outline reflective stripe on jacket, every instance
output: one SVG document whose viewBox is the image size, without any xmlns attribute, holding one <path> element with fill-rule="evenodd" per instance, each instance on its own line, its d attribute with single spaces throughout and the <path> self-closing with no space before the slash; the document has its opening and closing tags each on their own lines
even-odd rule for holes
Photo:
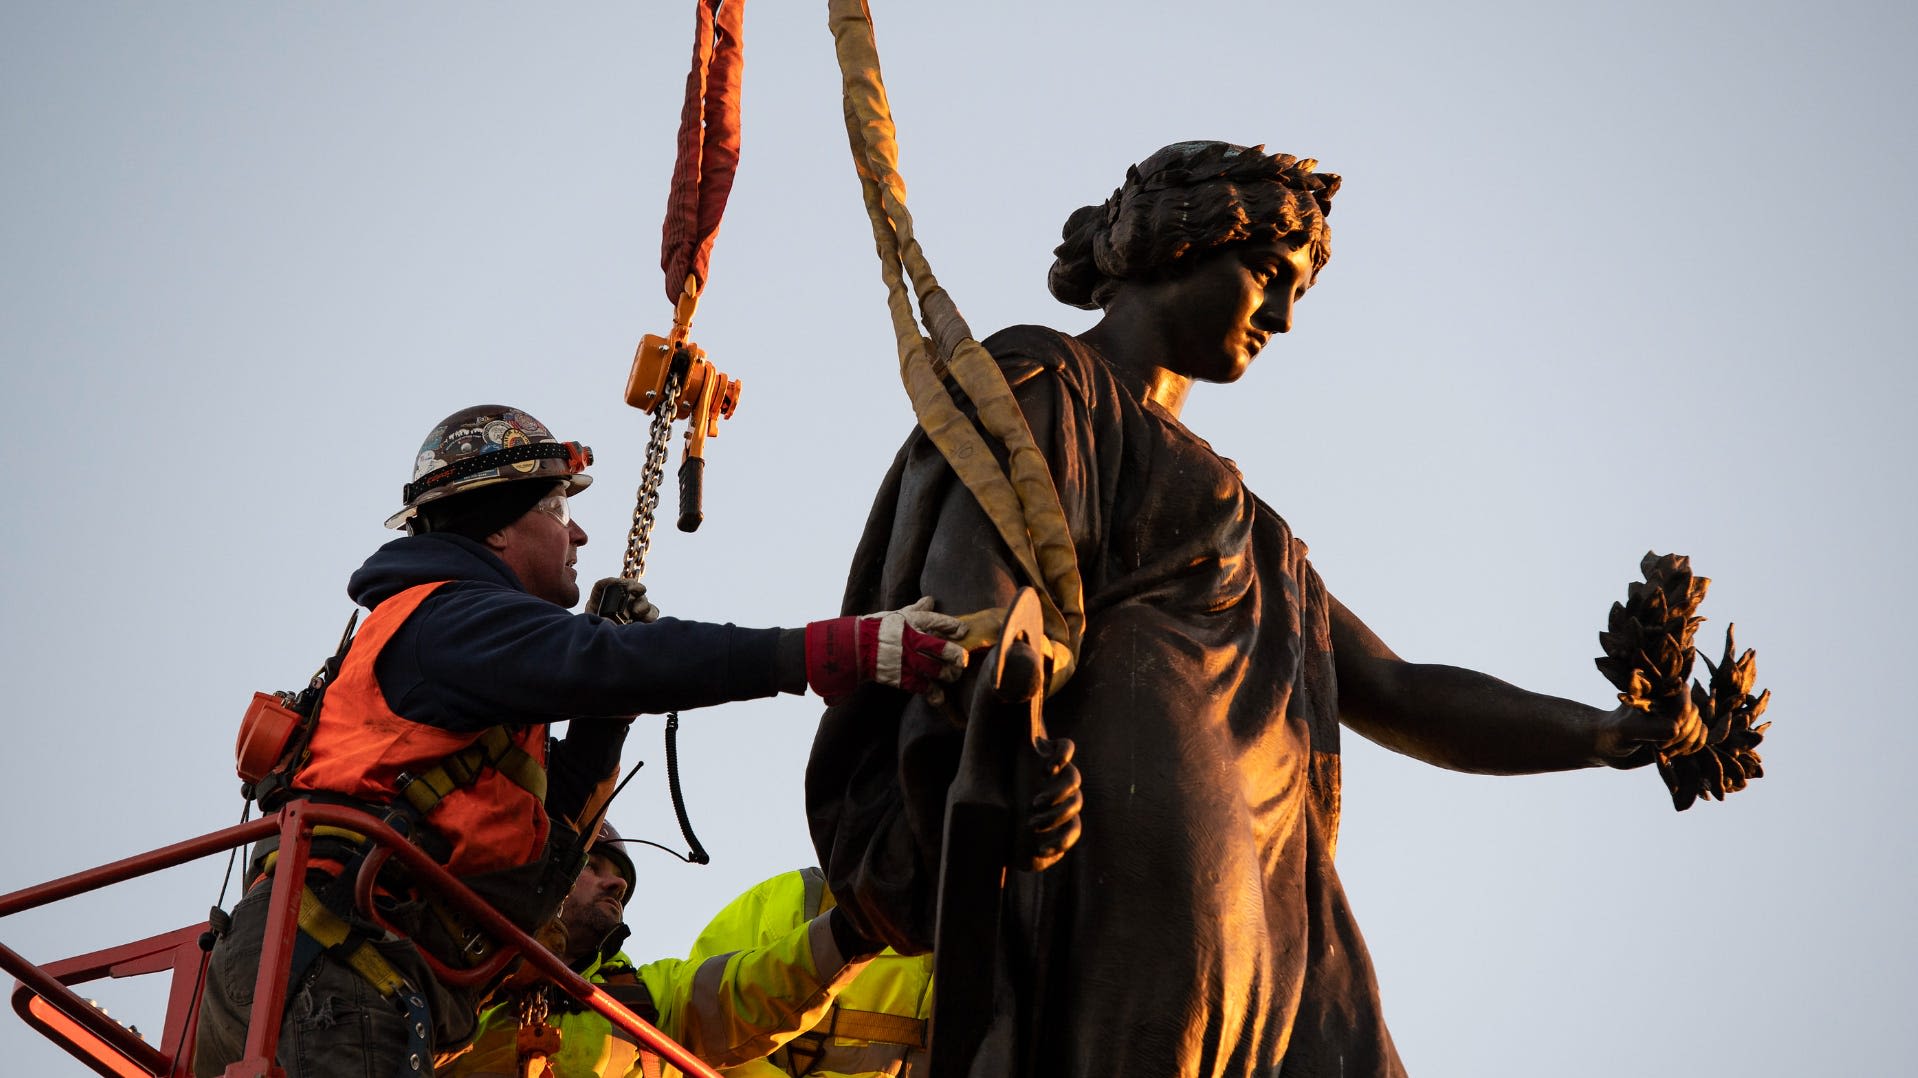
<svg viewBox="0 0 1918 1078">
<path fill-rule="evenodd" d="M 889 948 L 871 960 L 815 1025 L 770 1057 L 725 1070 L 729 1078 L 779 1078 L 783 1076 L 909 1076 L 925 1065 L 928 1021 L 932 1002 L 932 956 L 902 956 Z M 713 919 L 696 941 L 691 959 L 757 945 L 820 918 L 835 903 L 817 867 L 774 876 L 744 893 Z"/>
<path fill-rule="evenodd" d="M 547 1059 L 552 1078 L 660 1078 L 663 1064 L 649 1052 L 642 1056 L 638 1045 L 625 1032 L 594 1011 L 555 1010 L 547 1021 L 560 1031 L 560 1050 Z M 518 1019 L 515 1002 L 498 1003 L 482 1013 L 472 1049 L 445 1068 L 451 1078 L 521 1078 L 518 1057 Z M 612 959 L 595 962 L 579 973 L 590 982 L 603 985 L 608 979 L 633 980 L 634 970 L 629 957 L 622 952 Z M 634 1008 L 650 1021 L 655 1017 L 649 1008 Z"/>
<path fill-rule="evenodd" d="M 375 672 L 380 653 L 417 607 L 447 581 L 413 585 L 378 604 L 356 635 L 335 683 L 329 687 L 311 740 L 309 760 L 291 782 L 296 790 L 324 791 L 385 806 L 396 798 L 402 775 L 420 775 L 478 741 L 485 731 L 452 731 L 402 718 L 389 706 Z M 548 816 L 540 797 L 496 769 L 487 767 L 469 784 L 454 789 L 434 806 L 425 819 L 450 845 L 446 868 L 460 876 L 529 864 L 540 857 L 548 836 Z M 512 743 L 540 766 L 545 766 L 546 726 L 526 725 L 508 729 Z"/>
<path fill-rule="evenodd" d="M 656 1010 L 655 1026 L 711 1065 L 726 1068 L 762 1057 L 823 1019 L 835 997 L 865 965 L 844 961 L 824 917 L 798 923 L 783 935 L 761 945 L 696 960 L 668 958 L 633 969 L 624 953 L 608 963 L 590 965 L 580 972 L 590 983 L 607 984 L 617 977 L 638 977 Z M 557 1011 L 548 1019 L 561 1033 L 560 1050 L 549 1058 L 554 1078 L 654 1078 L 660 1063 L 651 1053 L 643 1053 L 598 1012 Z M 517 1078 L 517 1013 L 512 1004 L 500 1004 L 482 1014 L 473 1049 L 445 1069 L 450 1078 Z M 679 1076 L 677 1068 L 664 1067 L 664 1075 Z"/>
</svg>

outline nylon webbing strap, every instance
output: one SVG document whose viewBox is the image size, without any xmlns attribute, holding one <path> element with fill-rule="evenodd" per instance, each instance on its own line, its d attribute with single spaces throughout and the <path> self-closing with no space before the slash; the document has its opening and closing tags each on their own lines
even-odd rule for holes
<svg viewBox="0 0 1918 1078">
<path fill-rule="evenodd" d="M 356 932 L 349 923 L 329 909 L 310 886 L 302 889 L 298 922 L 300 932 L 290 969 L 291 978 L 296 984 L 323 950 L 334 953 L 402 1012 L 408 1043 L 407 1073 L 421 1073 L 430 1061 L 428 1034 L 432 1017 L 423 996 L 393 967 L 365 936 Z"/>
<path fill-rule="evenodd" d="M 345 828 L 328 825 L 317 825 L 312 828 L 313 839 L 341 839 L 357 847 L 365 846 L 367 839 L 363 834 Z M 260 861 L 259 874 L 264 875 L 272 875 L 276 866 L 280 850 L 276 846 L 266 852 L 264 859 Z M 277 838 L 269 841 L 277 842 Z"/>
<path fill-rule="evenodd" d="M 310 887 L 305 887 L 300 898 L 299 928 L 326 949 L 340 951 L 354 933 L 350 924 L 330 910 Z M 391 997 L 405 985 L 405 979 L 363 938 L 358 946 L 346 951 L 341 957 L 385 997 Z"/>
<path fill-rule="evenodd" d="M 832 1037 L 895 1044 L 912 1048 L 926 1048 L 926 1020 L 892 1013 L 846 1009 L 836 1006 L 828 1027 Z"/>
<path fill-rule="evenodd" d="M 842 75 L 846 126 L 880 260 L 899 352 L 901 375 L 920 425 L 985 512 L 1041 598 L 1053 665 L 1047 693 L 1059 689 L 1072 673 L 1084 626 L 1084 598 L 1076 554 L 1049 468 L 998 365 L 974 338 L 952 299 L 938 283 L 913 232 L 903 180 L 898 171 L 896 134 L 883 86 L 870 15 L 865 0 L 830 0 L 830 18 Z M 965 616 L 968 648 L 996 642 L 1003 611 L 981 611 Z M 977 411 L 977 426 L 961 409 L 944 382 L 949 375 Z M 1003 470 L 978 429 L 981 425 L 1007 453 Z M 912 306 L 915 297 L 930 336 L 923 336 Z"/>
<path fill-rule="evenodd" d="M 496 770 L 532 795 L 544 801 L 548 776 L 537 760 L 514 743 L 506 728 L 496 726 L 487 729 L 474 744 L 445 758 L 438 764 L 404 783 L 397 793 L 423 817 L 455 790 L 471 785 L 489 768 Z"/>
<path fill-rule="evenodd" d="M 743 0 L 697 0 L 694 45 L 678 137 L 678 151 L 663 229 L 661 261 L 668 301 L 678 304 L 684 291 L 696 296 L 706 281 L 711 249 L 733 185 L 739 159 L 741 136 L 740 110 L 743 64 Z"/>
</svg>

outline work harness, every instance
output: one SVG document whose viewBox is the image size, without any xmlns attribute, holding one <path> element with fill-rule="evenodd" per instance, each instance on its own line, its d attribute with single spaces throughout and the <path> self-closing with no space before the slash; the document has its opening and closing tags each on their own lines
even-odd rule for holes
<svg viewBox="0 0 1918 1078">
<path fill-rule="evenodd" d="M 358 973 L 405 1017 L 409 1070 L 419 1072 L 431 1056 L 432 1017 L 424 995 L 375 945 L 390 935 L 402 936 L 450 968 L 473 968 L 493 955 L 496 943 L 455 908 L 413 888 L 398 874 L 375 885 L 374 902 L 382 907 L 377 919 L 357 906 L 356 881 L 374 847 L 365 835 L 347 828 L 323 825 L 313 828 L 312 862 L 301 898 L 288 982 L 298 984 L 326 954 Z M 384 805 L 326 792 L 294 789 L 291 781 L 304 766 L 327 688 L 337 677 L 352 641 L 354 623 L 350 621 L 339 648 L 301 692 L 279 696 L 297 724 L 273 769 L 246 785 L 243 792 L 267 813 L 296 798 L 368 810 L 442 864 L 448 860 L 453 844 L 431 824 L 433 812 L 451 795 L 494 771 L 543 803 L 547 792 L 547 770 L 521 746 L 508 726 L 489 727 L 469 744 L 419 772 L 399 775 L 392 798 Z M 588 845 L 564 822 L 552 821 L 543 855 L 528 864 L 474 875 L 461 880 L 513 922 L 530 931 L 552 919 L 586 859 Z M 246 877 L 255 884 L 273 874 L 279 855 L 277 838 L 256 845 Z"/>
</svg>

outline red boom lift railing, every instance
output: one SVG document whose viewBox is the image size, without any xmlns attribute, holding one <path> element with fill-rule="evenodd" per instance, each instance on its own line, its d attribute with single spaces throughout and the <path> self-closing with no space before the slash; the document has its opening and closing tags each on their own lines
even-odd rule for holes
<svg viewBox="0 0 1918 1078">
<path fill-rule="evenodd" d="M 100 1074 L 113 1078 L 189 1078 L 205 923 L 39 967 L 0 944 L 0 968 L 16 977 L 12 1006 L 23 1020 Z M 373 878 L 388 859 L 399 858 L 415 883 L 435 892 L 498 941 L 499 953 L 472 971 L 445 971 L 456 981 L 469 983 L 499 974 L 516 956 L 566 994 L 595 1011 L 689 1076 L 719 1078 L 716 1072 L 662 1032 L 579 975 L 473 893 L 417 847 L 367 813 L 342 806 L 296 802 L 274 814 L 0 897 L 0 918 L 39 907 L 278 835 L 281 853 L 275 872 L 281 879 L 304 879 L 314 826 L 342 827 L 363 834 L 376 846 L 356 882 L 361 899 L 372 892 Z M 105 977 L 122 977 L 170 971 L 172 975 L 164 1034 L 157 1050 L 68 987 Z M 252 1013 L 276 1015 L 283 1013 L 302 887 L 275 888 L 265 929 Z M 252 1022 L 242 1060 L 227 1068 L 224 1078 L 283 1078 L 274 1060 L 281 1022 Z"/>
</svg>

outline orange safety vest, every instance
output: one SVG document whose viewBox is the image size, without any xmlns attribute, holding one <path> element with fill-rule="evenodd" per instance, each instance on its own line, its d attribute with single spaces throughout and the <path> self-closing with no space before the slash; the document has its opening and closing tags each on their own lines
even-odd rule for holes
<svg viewBox="0 0 1918 1078">
<path fill-rule="evenodd" d="M 375 676 L 376 663 L 386 644 L 423 601 L 448 581 L 413 586 L 383 601 L 360 628 L 317 717 L 306 763 L 291 782 L 293 789 L 337 794 L 385 807 L 398 799 L 401 775 L 418 776 L 476 744 L 487 731 L 455 732 L 400 717 L 389 706 Z M 470 783 L 455 787 L 430 808 L 425 822 L 451 845 L 445 866 L 457 877 L 522 866 L 539 860 L 548 838 L 549 820 L 542 797 L 496 768 L 483 767 Z M 512 743 L 544 770 L 547 726 L 532 724 L 506 729 Z"/>
</svg>

